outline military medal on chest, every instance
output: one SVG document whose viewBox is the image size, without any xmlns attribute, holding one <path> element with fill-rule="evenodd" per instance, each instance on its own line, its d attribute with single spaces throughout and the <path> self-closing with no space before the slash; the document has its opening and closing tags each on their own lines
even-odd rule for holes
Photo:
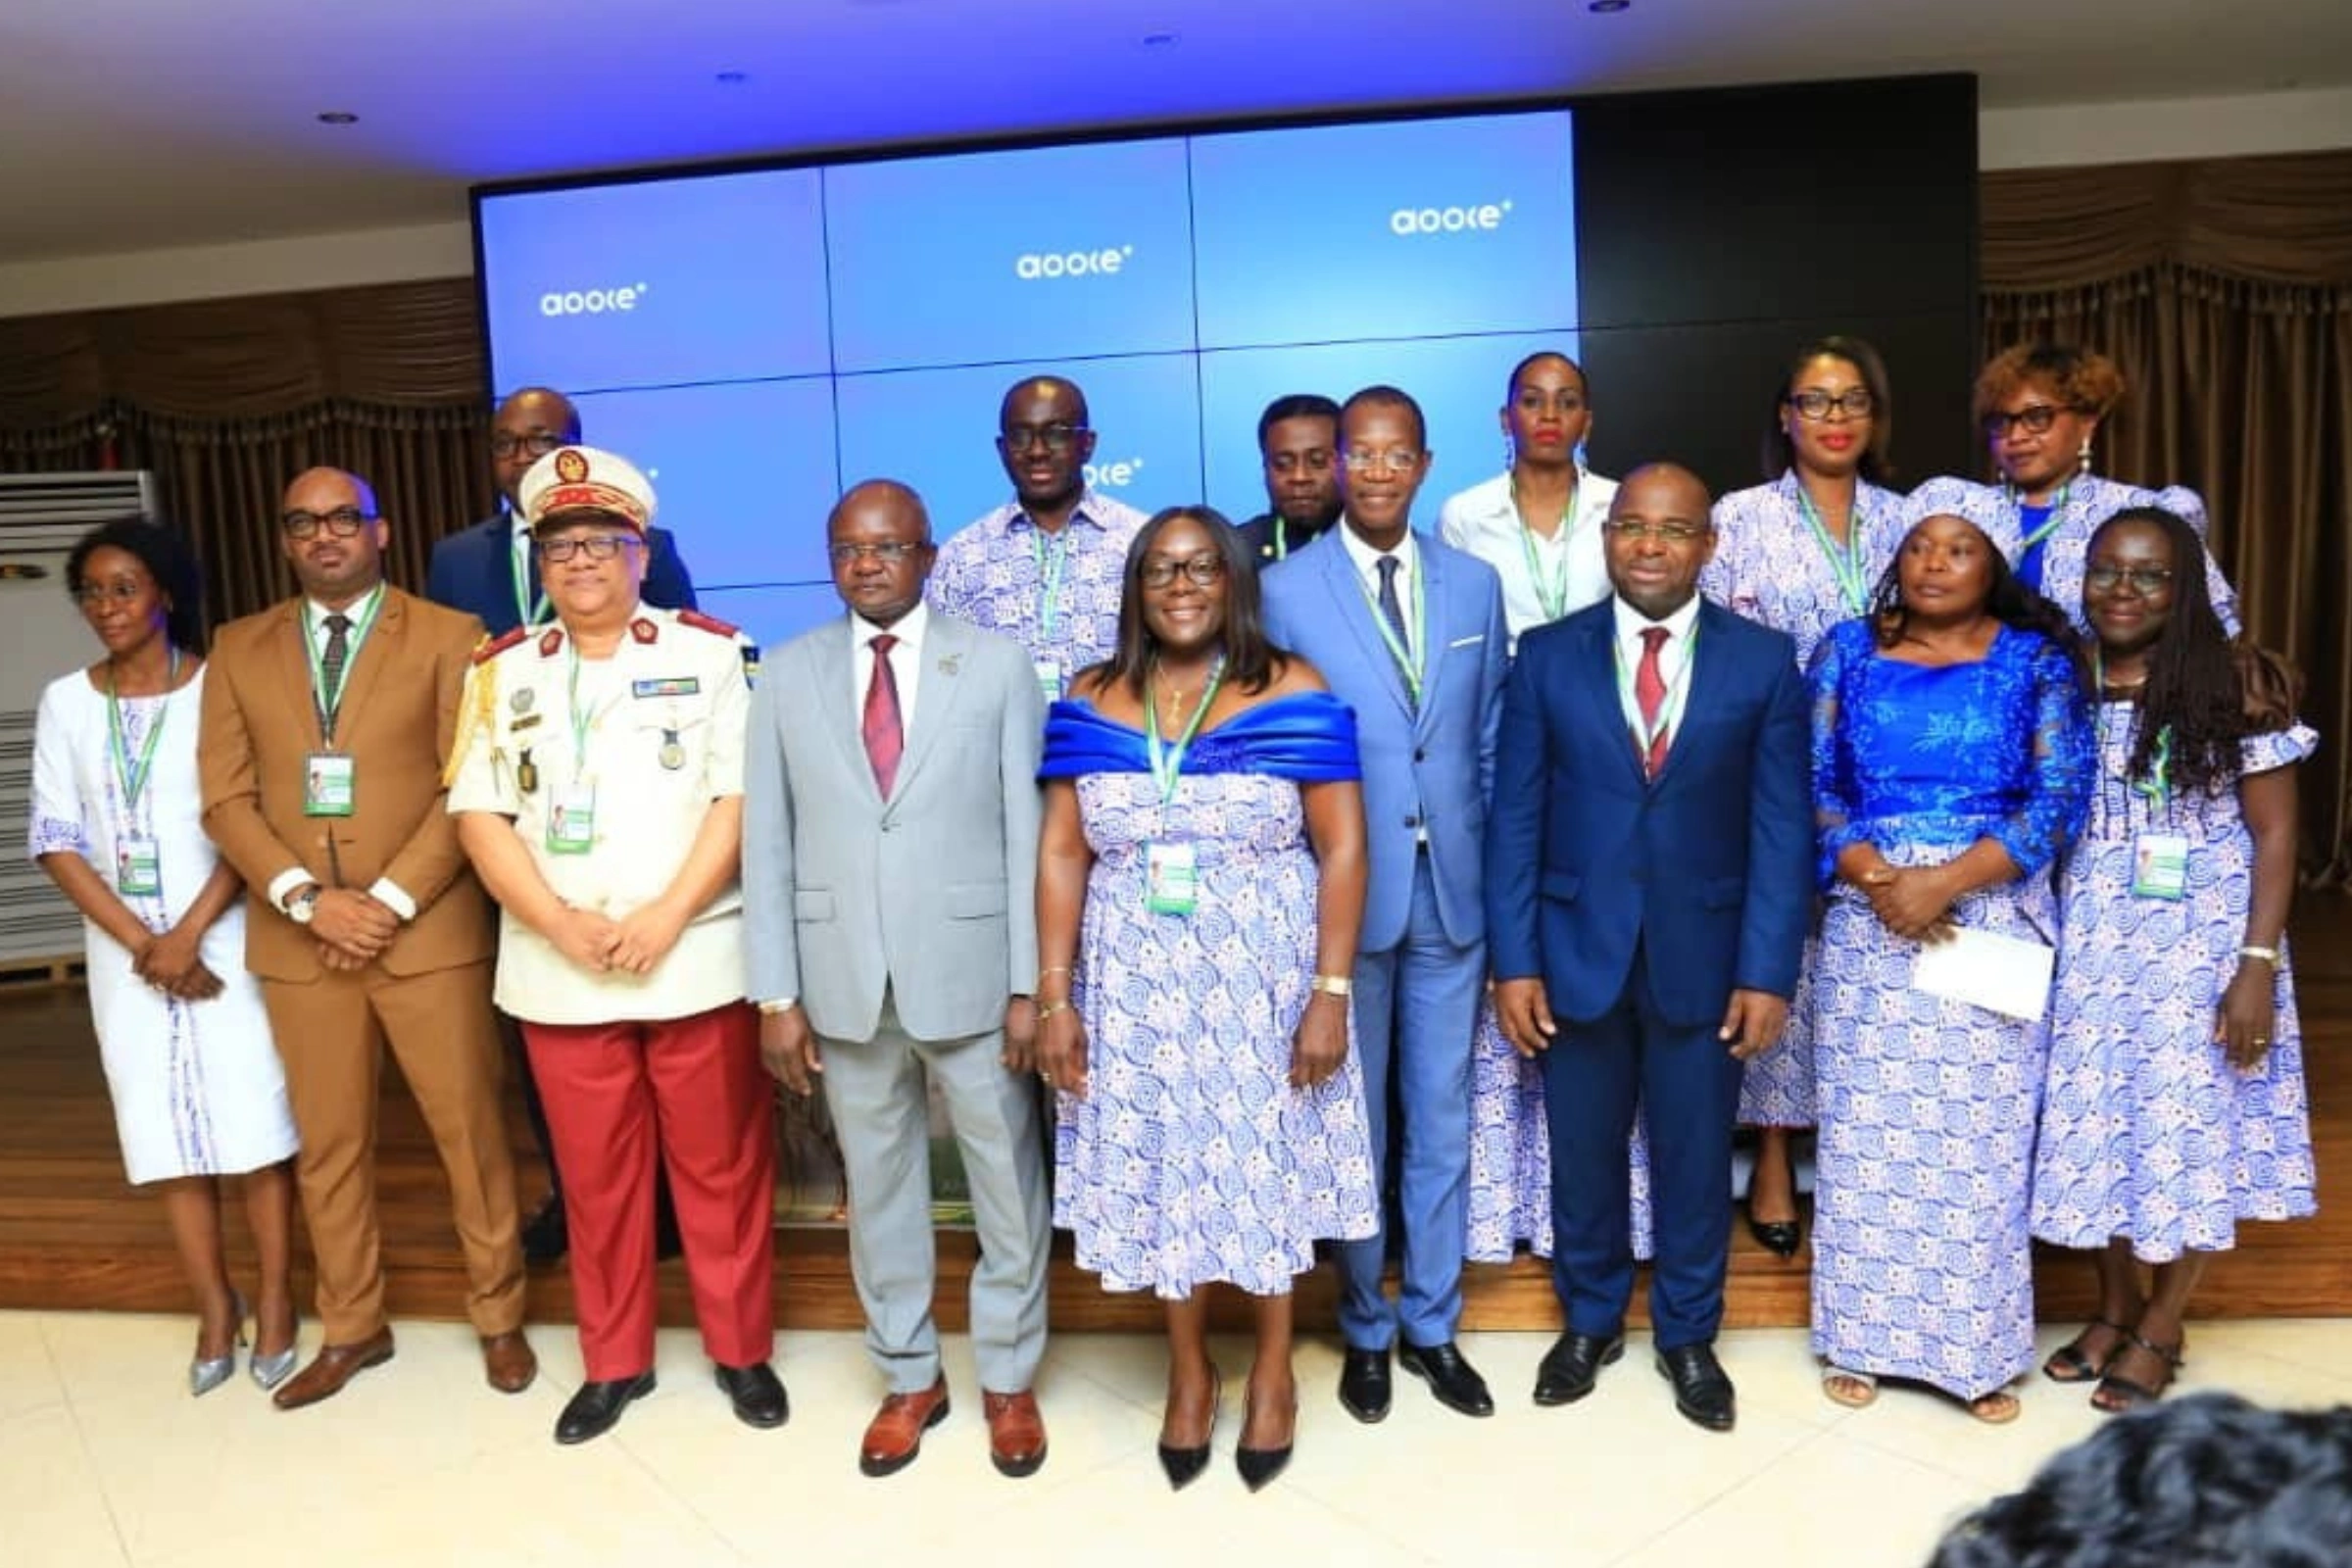
<svg viewBox="0 0 2352 1568">
<path fill-rule="evenodd" d="M 658 753 L 658 760 L 662 769 L 674 771 L 683 767 L 685 760 L 685 751 L 680 740 L 680 732 L 675 728 L 663 728 L 662 740 Z"/>
<path fill-rule="evenodd" d="M 539 780 L 538 770 L 532 757 L 531 749 L 526 747 L 520 751 L 516 767 L 516 785 L 519 791 L 525 794 L 531 794 L 537 791 Z"/>
</svg>

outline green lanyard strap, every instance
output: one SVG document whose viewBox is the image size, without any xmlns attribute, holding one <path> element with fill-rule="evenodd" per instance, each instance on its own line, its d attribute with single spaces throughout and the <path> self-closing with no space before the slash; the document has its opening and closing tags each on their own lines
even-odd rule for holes
<svg viewBox="0 0 2352 1568">
<path fill-rule="evenodd" d="M 1427 653 L 1426 616 L 1423 564 L 1416 562 L 1411 576 L 1409 634 L 1406 644 L 1400 645 L 1387 613 L 1381 609 L 1376 592 L 1364 582 L 1360 571 L 1355 575 L 1371 611 L 1376 629 L 1395 662 L 1413 701 L 1417 705 L 1422 698 Z"/>
<path fill-rule="evenodd" d="M 2066 483 L 2062 484 L 2050 504 L 2042 523 L 2031 533 L 2022 538 L 2020 555 L 2044 541 L 2064 523 L 2072 483 L 2071 477 Z M 2007 499 L 2023 513 L 2026 504 L 2023 496 L 2012 484 L 2005 487 Z"/>
<path fill-rule="evenodd" d="M 1059 620 L 1061 592 L 1069 555 L 1069 535 L 1077 520 L 1074 513 L 1060 531 L 1048 538 L 1045 530 L 1032 523 L 1031 553 L 1040 580 L 1040 635 L 1049 640 L 1054 637 Z"/>
<path fill-rule="evenodd" d="M 1841 550 L 1802 484 L 1797 484 L 1797 497 L 1802 514 L 1831 567 L 1839 592 L 1851 614 L 1859 616 L 1868 612 L 1870 591 L 1863 551 L 1864 518 L 1859 506 L 1859 491 L 1848 514 L 1846 543 Z"/>
<path fill-rule="evenodd" d="M 1200 703 L 1174 743 L 1164 743 L 1159 732 L 1156 693 L 1156 667 L 1147 680 L 1145 728 L 1147 743 L 1148 762 L 1163 806 L 1172 804 L 1180 779 L 1183 760 L 1220 688 L 1225 662 L 1221 654 L 1212 666 Z"/>
<path fill-rule="evenodd" d="M 1568 564 L 1565 547 L 1574 530 L 1578 501 L 1579 486 L 1572 482 L 1567 506 L 1560 522 L 1563 549 L 1558 572 L 1550 577 L 1543 570 L 1533 529 L 1526 521 L 1513 479 L 1510 483 L 1510 497 L 1513 514 L 1518 525 L 1526 565 L 1543 617 L 1546 622 L 1558 619 L 1565 613 L 1568 588 Z"/>
<path fill-rule="evenodd" d="M 176 646 L 171 648 L 164 705 L 159 707 L 154 723 L 148 728 L 135 765 L 129 760 L 115 672 L 111 662 L 108 669 L 107 692 L 111 759 L 122 787 L 125 818 L 129 818 L 150 776 L 161 734 L 168 714 L 168 697 L 176 684 L 181 662 L 181 653 Z"/>
<path fill-rule="evenodd" d="M 519 550 L 510 546 L 509 552 L 514 601 L 521 625 L 534 629 L 549 616 L 549 601 L 543 583 L 536 597 L 531 597 L 524 557 L 532 547 L 526 539 Z"/>
<path fill-rule="evenodd" d="M 304 641 L 321 745 L 331 750 L 338 727 L 342 699 L 365 643 L 370 633 L 382 604 L 386 587 L 379 582 L 349 617 L 352 627 L 343 666 L 333 691 L 328 690 L 318 634 L 318 622 L 315 621 L 307 601 L 303 611 Z"/>
<path fill-rule="evenodd" d="M 1640 706 L 1633 673 L 1627 667 L 1623 639 L 1612 628 L 1611 645 L 1622 710 L 1638 716 L 1628 724 L 1637 741 L 1642 759 L 1647 759 L 1659 738 L 1670 734 L 1683 713 L 1694 663 L 1698 625 L 1693 620 L 1687 639 L 1684 658 L 1661 702 L 1655 721 L 1645 727 L 1639 719 Z"/>
</svg>

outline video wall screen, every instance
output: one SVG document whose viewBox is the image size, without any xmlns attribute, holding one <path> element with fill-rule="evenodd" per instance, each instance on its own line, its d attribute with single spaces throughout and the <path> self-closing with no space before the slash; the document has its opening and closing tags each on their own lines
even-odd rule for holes
<svg viewBox="0 0 2352 1568">
<path fill-rule="evenodd" d="M 1267 401 L 1293 391 L 1343 397 L 1373 380 L 1401 384 L 1425 405 L 1436 463 L 1426 506 L 1501 468 L 1497 411 L 1509 367 L 1539 346 L 1578 352 L 1576 153 L 1571 110 L 1552 109 L 1154 137 L 477 193 L 477 232 L 494 386 L 554 385 L 576 398 L 588 438 L 645 466 L 710 608 L 771 641 L 835 612 L 823 564 L 822 516 L 848 483 L 887 474 L 922 493 L 941 538 L 1010 497 L 992 443 L 1002 392 L 1027 374 L 1062 373 L 1085 388 L 1098 440 L 1091 481 L 1144 510 L 1205 499 L 1239 520 L 1263 509 L 1254 423 Z"/>
</svg>

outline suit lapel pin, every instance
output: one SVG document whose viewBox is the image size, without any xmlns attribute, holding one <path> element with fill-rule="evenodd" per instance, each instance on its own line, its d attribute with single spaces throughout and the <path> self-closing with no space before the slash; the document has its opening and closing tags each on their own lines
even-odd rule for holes
<svg viewBox="0 0 2352 1568">
<path fill-rule="evenodd" d="M 947 655 L 937 660 L 937 668 L 940 673 L 951 676 L 958 675 L 961 660 L 960 655 Z"/>
</svg>

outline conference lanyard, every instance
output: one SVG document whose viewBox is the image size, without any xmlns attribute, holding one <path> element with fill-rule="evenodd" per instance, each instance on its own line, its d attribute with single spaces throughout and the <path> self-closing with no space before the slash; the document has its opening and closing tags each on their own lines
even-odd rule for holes
<svg viewBox="0 0 2352 1568">
<path fill-rule="evenodd" d="M 1427 647 L 1423 570 L 1416 564 L 1411 576 L 1411 601 L 1406 643 L 1400 644 L 1388 615 L 1381 608 L 1376 592 L 1364 582 L 1358 571 L 1357 582 L 1372 612 L 1373 620 L 1383 642 L 1391 654 L 1414 703 L 1418 704 L 1422 696 Z"/>
<path fill-rule="evenodd" d="M 1627 669 L 1623 637 L 1612 631 L 1611 644 L 1622 711 L 1632 716 L 1628 724 L 1643 759 L 1649 758 L 1659 740 L 1672 732 L 1687 703 L 1690 682 L 1694 662 L 1698 626 L 1694 620 L 1688 635 L 1683 660 L 1660 704 L 1655 721 L 1645 725 L 1641 719 L 1641 704 L 1635 688 L 1635 674 Z"/>
<path fill-rule="evenodd" d="M 1567 607 L 1568 578 L 1567 542 L 1574 529 L 1578 503 L 1579 484 L 1572 482 L 1567 507 L 1560 520 L 1562 550 L 1557 573 L 1547 576 L 1540 563 L 1540 554 L 1535 543 L 1535 530 L 1528 524 L 1520 508 L 1514 480 L 1510 490 L 1513 514 L 1518 523 L 1526 565 L 1544 621 L 1556 620 L 1564 614 Z"/>
<path fill-rule="evenodd" d="M 1145 726 L 1149 766 L 1164 806 L 1172 804 L 1179 784 L 1183 760 L 1220 688 L 1225 662 L 1221 655 L 1213 665 L 1199 705 L 1173 744 L 1164 742 L 1159 733 L 1155 673 L 1147 683 L 1147 707 Z"/>
<path fill-rule="evenodd" d="M 2054 533 L 2064 522 L 2072 483 L 2071 479 L 2060 487 L 2050 503 L 2042 523 L 2022 539 L 2020 556 L 2040 544 Z M 2023 496 L 2012 486 L 2005 486 L 2008 500 L 2020 510 L 2021 517 L 2026 506 Z"/>
<path fill-rule="evenodd" d="M 2172 726 L 2168 725 L 2159 730 L 2152 752 L 2148 776 L 2130 781 L 2132 790 L 2150 802 L 2159 814 L 2169 814 L 2171 788 L 2170 777 L 2174 736 Z M 2095 648 L 2092 655 L 2094 688 L 2099 702 L 2097 722 L 2103 744 L 2108 720 L 2103 653 Z"/>
<path fill-rule="evenodd" d="M 1068 562 L 1070 532 L 1077 522 L 1074 511 L 1060 531 L 1048 540 L 1045 530 L 1032 522 L 1031 553 L 1040 579 L 1041 591 L 1039 620 L 1041 637 L 1050 640 L 1054 636 L 1059 617 L 1061 591 Z"/>
<path fill-rule="evenodd" d="M 332 693 L 327 690 L 322 653 L 318 645 L 318 622 L 314 622 L 311 605 L 306 601 L 303 613 L 306 649 L 315 710 L 322 745 L 332 751 L 338 726 L 343 694 L 381 607 L 386 587 L 379 582 L 349 617 L 352 628 L 343 664 Z"/>
<path fill-rule="evenodd" d="M 535 598 L 531 596 L 528 573 L 524 558 L 532 547 L 527 538 L 516 548 L 510 548 L 509 554 L 513 579 L 514 597 L 520 622 L 526 628 L 535 628 L 549 616 L 549 600 L 543 583 Z"/>
<path fill-rule="evenodd" d="M 149 776 L 168 710 L 168 695 L 176 684 L 181 662 L 180 650 L 174 645 L 170 652 L 166 689 L 167 703 L 159 707 L 154 722 L 147 731 L 135 766 L 129 761 L 114 668 L 109 664 L 107 690 L 111 758 L 122 790 L 124 818 L 130 818 Z"/>
<path fill-rule="evenodd" d="M 1846 545 L 1840 550 L 1800 480 L 1795 489 L 1802 514 L 1831 567 L 1839 592 L 1851 614 L 1859 616 L 1868 612 L 1871 586 L 1867 579 L 1863 551 L 1864 523 L 1857 487 L 1855 505 L 1849 509 Z"/>
</svg>

